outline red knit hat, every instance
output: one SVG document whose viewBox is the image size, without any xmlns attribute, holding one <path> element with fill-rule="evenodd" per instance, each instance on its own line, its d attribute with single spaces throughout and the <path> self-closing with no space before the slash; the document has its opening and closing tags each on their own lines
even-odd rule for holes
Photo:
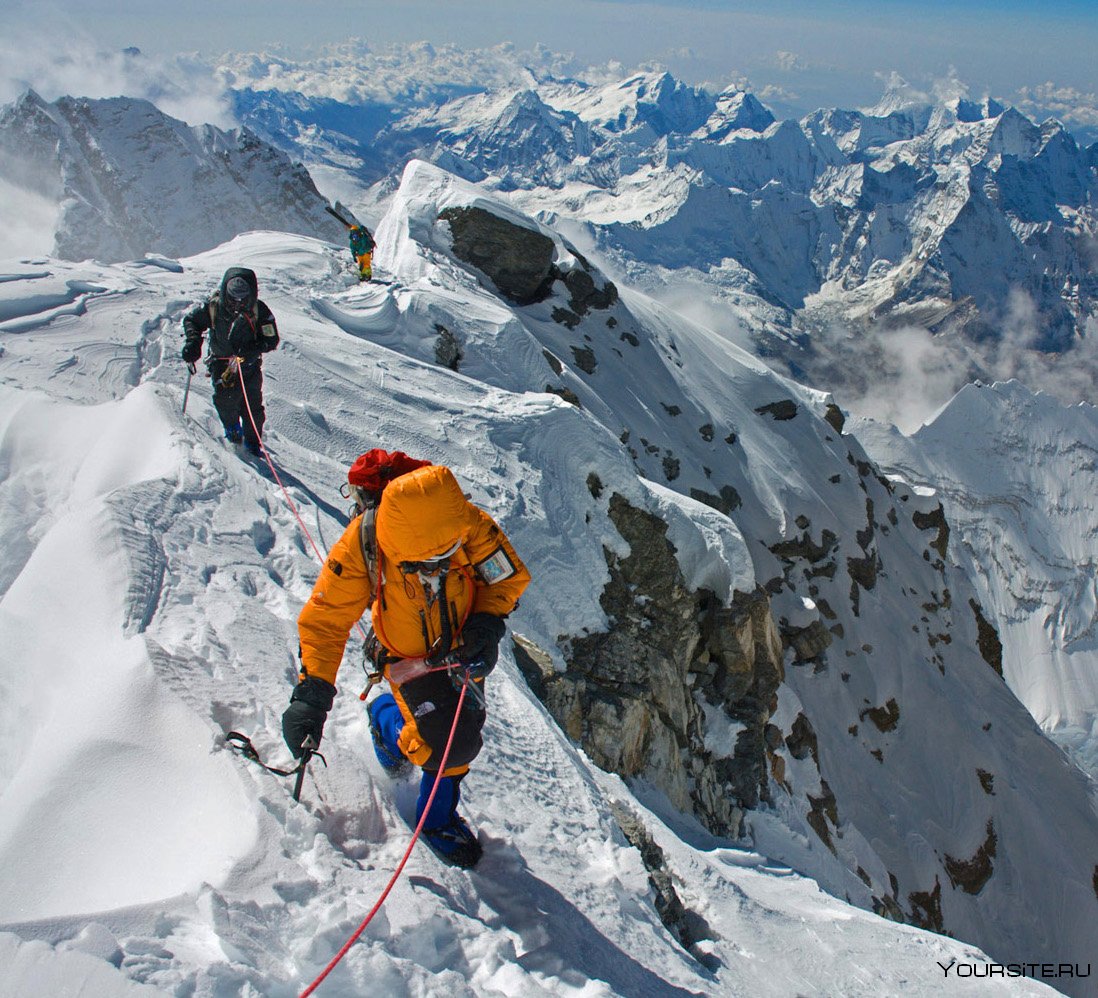
<svg viewBox="0 0 1098 998">
<path fill-rule="evenodd" d="M 400 451 L 390 452 L 380 449 L 373 449 L 357 457 L 348 471 L 348 484 L 370 491 L 380 493 L 388 482 L 402 475 L 422 467 L 429 466 L 432 462 L 415 459 Z"/>
</svg>

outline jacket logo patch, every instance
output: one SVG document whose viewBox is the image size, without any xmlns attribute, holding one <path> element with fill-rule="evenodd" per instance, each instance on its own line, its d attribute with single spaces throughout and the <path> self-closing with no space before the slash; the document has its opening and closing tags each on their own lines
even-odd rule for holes
<svg viewBox="0 0 1098 998">
<path fill-rule="evenodd" d="M 337 576 L 341 576 L 343 571 L 343 564 L 334 559 L 329 559 L 326 566 Z"/>
<path fill-rule="evenodd" d="M 269 337 L 273 337 L 277 334 L 274 325 L 266 322 L 261 328 L 262 335 Z"/>
<path fill-rule="evenodd" d="M 418 706 L 414 712 L 414 717 L 422 717 L 436 710 L 436 708 L 433 702 L 429 701 L 425 701 Z"/>
<path fill-rule="evenodd" d="M 515 574 L 516 569 L 504 548 L 500 546 L 486 559 L 478 563 L 474 567 L 478 575 L 486 584 L 491 585 L 504 580 Z"/>
</svg>

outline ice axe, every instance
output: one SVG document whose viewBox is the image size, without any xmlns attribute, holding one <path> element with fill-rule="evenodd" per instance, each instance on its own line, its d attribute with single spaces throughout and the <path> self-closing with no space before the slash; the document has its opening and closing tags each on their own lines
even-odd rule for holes
<svg viewBox="0 0 1098 998">
<path fill-rule="evenodd" d="M 307 734 L 301 745 L 302 755 L 297 771 L 297 775 L 292 796 L 295 802 L 299 801 L 308 764 L 318 744 L 313 738 L 311 734 Z"/>
<path fill-rule="evenodd" d="M 196 371 L 196 365 L 192 362 L 188 362 L 188 373 L 182 405 L 182 414 L 185 414 L 188 400 L 192 377 Z"/>
</svg>

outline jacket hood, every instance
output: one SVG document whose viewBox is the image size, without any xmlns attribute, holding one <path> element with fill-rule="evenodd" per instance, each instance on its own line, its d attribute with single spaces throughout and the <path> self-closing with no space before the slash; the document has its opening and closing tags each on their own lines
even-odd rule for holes
<svg viewBox="0 0 1098 998">
<path fill-rule="evenodd" d="M 429 465 L 400 476 L 389 483 L 382 494 L 376 517 L 376 535 L 379 548 L 395 562 L 424 560 L 446 552 L 458 541 L 465 542 L 478 519 L 477 509 L 465 497 L 451 471 L 445 466 Z"/>
<path fill-rule="evenodd" d="M 254 307 L 258 299 L 258 283 L 256 274 L 252 269 L 240 267 L 229 267 L 224 274 L 220 286 L 220 297 L 223 303 L 226 298 L 226 286 L 233 277 L 243 277 L 248 283 L 252 292 L 248 303 L 249 308 Z"/>
</svg>

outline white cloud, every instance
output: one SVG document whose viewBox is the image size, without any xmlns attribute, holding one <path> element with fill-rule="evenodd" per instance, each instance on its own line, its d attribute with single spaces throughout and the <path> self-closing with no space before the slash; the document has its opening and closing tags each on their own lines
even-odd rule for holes
<svg viewBox="0 0 1098 998">
<path fill-rule="evenodd" d="M 1038 120 L 1054 117 L 1073 127 L 1098 128 L 1098 94 L 1093 91 L 1082 91 L 1070 86 L 1060 86 L 1048 81 L 1035 87 L 1023 87 L 1018 90 L 1015 103 L 1019 109 Z"/>
<path fill-rule="evenodd" d="M 845 385 L 834 393 L 840 403 L 854 413 L 894 424 L 907 434 L 914 431 L 968 382 L 1016 379 L 1035 391 L 1041 390 L 1067 404 L 1098 401 L 1098 322 L 1093 317 L 1086 322 L 1085 335 L 1074 340 L 1064 352 L 1050 353 L 1035 349 L 1047 329 L 1032 297 L 1020 289 L 1011 290 L 999 320 L 993 320 L 992 335 L 976 343 L 953 332 L 935 334 L 918 326 L 860 331 L 839 324 L 814 333 L 825 381 Z"/>
<path fill-rule="evenodd" d="M 71 24 L 62 29 L 51 27 L 49 34 L 12 26 L 0 41 L 0 102 L 10 102 L 28 89 L 33 89 L 50 102 L 64 95 L 95 98 L 126 96 L 148 99 L 167 114 L 193 124 L 211 123 L 224 128 L 235 127 L 223 81 L 197 55 L 150 60 L 134 49 L 106 52 Z"/>
<path fill-rule="evenodd" d="M 60 209 L 56 200 L 13 185 L 0 177 L 0 258 L 49 255 L 53 249 L 53 235 Z"/>
<path fill-rule="evenodd" d="M 789 51 L 778 50 L 775 54 L 775 64 L 781 71 L 790 72 L 805 69 L 805 65 L 797 54 Z"/>
</svg>

